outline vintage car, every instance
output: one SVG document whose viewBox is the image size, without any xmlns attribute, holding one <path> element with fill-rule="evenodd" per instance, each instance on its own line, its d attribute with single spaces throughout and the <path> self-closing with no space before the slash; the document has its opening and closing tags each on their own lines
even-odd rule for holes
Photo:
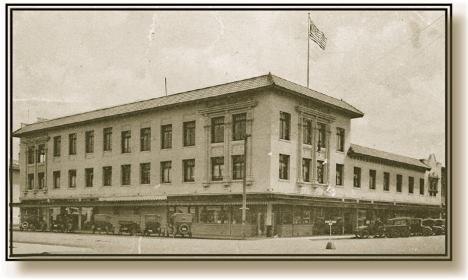
<svg viewBox="0 0 468 280">
<path fill-rule="evenodd" d="M 385 236 L 390 238 L 397 237 L 409 237 L 411 234 L 411 219 L 413 218 L 403 217 L 398 217 L 400 218 L 396 218 L 388 219 L 386 224 L 383 227 Z"/>
<path fill-rule="evenodd" d="M 411 235 L 416 236 L 428 236 L 433 234 L 431 227 L 425 226 L 422 221 L 424 221 L 420 218 L 409 218 L 408 220 L 410 227 L 410 231 Z"/>
<path fill-rule="evenodd" d="M 145 228 L 143 234 L 147 236 L 149 236 L 152 234 L 156 234 L 160 236 L 161 234 L 161 226 L 160 222 L 154 221 L 150 222 L 148 222 L 145 224 Z"/>
<path fill-rule="evenodd" d="M 45 221 L 35 216 L 28 216 L 24 218 L 19 227 L 20 231 L 46 231 L 47 229 L 47 225 Z"/>
<path fill-rule="evenodd" d="M 384 228 L 383 223 L 379 220 L 375 221 L 373 221 L 366 225 L 358 226 L 356 230 L 355 229 L 355 234 L 356 238 L 366 238 L 373 237 L 375 238 L 384 236 Z"/>
<path fill-rule="evenodd" d="M 186 213 L 176 213 L 171 216 L 170 221 L 170 230 L 172 234 L 173 237 L 178 236 L 179 236 L 186 237 L 184 236 L 192 237 L 192 229 L 191 231 L 193 217 L 192 214 Z"/>
<path fill-rule="evenodd" d="M 91 228 L 93 233 L 100 233 L 113 234 L 114 232 L 114 227 L 112 223 L 111 222 L 111 217 L 110 215 L 102 214 L 97 214 L 95 215 L 94 216 L 94 221 L 92 224 Z"/>
<path fill-rule="evenodd" d="M 434 235 L 441 235 L 445 234 L 445 220 L 441 219 L 436 219 L 428 218 L 423 220 L 422 219 L 422 224 L 427 227 L 431 228 Z"/>
<path fill-rule="evenodd" d="M 120 234 L 127 233 L 130 235 L 133 235 L 141 233 L 140 225 L 138 223 L 131 221 L 119 221 L 119 229 L 118 233 Z"/>
</svg>

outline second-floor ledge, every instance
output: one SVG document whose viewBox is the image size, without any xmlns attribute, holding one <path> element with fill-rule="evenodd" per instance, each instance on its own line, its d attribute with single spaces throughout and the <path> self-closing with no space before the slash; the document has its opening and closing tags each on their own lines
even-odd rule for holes
<svg viewBox="0 0 468 280">
<path fill-rule="evenodd" d="M 219 181 L 204 181 L 201 185 L 205 188 L 209 188 L 211 184 L 212 185 L 221 184 L 225 187 L 229 187 L 233 184 L 242 184 L 244 180 L 240 179 L 227 179 L 229 180 Z M 253 177 L 249 176 L 246 180 L 246 186 L 248 187 L 252 186 L 254 182 Z"/>
</svg>

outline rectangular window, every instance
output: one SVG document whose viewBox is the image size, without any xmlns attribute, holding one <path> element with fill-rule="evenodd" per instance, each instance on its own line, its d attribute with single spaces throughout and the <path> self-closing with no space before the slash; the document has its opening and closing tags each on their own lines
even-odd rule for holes
<svg viewBox="0 0 468 280">
<path fill-rule="evenodd" d="M 140 166 L 140 184 L 150 184 L 150 176 L 151 164 L 149 163 L 141 163 Z"/>
<path fill-rule="evenodd" d="M 211 175 L 212 181 L 221 181 L 223 180 L 224 168 L 224 157 L 212 157 L 211 160 L 211 171 L 212 177 Z"/>
<path fill-rule="evenodd" d="M 362 187 L 361 186 L 361 168 L 357 167 L 354 167 L 353 183 L 353 187 L 358 188 Z"/>
<path fill-rule="evenodd" d="M 192 121 L 188 122 L 184 122 L 183 125 L 183 135 L 184 139 L 183 142 L 184 146 L 194 146 L 195 144 L 195 131 L 196 125 L 195 121 Z"/>
<path fill-rule="evenodd" d="M 239 113 L 241 114 L 236 114 L 232 116 L 233 122 L 233 136 L 232 140 L 234 141 L 238 140 L 242 140 L 245 138 L 246 132 L 246 113 Z"/>
<path fill-rule="evenodd" d="M 110 166 L 107 166 L 103 167 L 103 185 L 106 186 L 111 186 L 112 184 L 112 167 Z"/>
<path fill-rule="evenodd" d="M 85 179 L 86 187 L 93 187 L 94 173 L 94 169 L 92 168 L 86 168 L 85 171 Z"/>
<path fill-rule="evenodd" d="M 39 189 L 43 189 L 45 186 L 45 173 L 43 172 L 39 172 L 38 175 L 38 187 Z"/>
<path fill-rule="evenodd" d="M 93 153 L 94 151 L 94 131 L 88 131 L 86 132 L 85 133 L 85 152 L 88 153 Z"/>
<path fill-rule="evenodd" d="M 38 163 L 45 163 L 46 159 L 46 153 L 45 146 L 44 144 L 40 144 L 38 147 L 38 151 L 37 160 Z"/>
<path fill-rule="evenodd" d="M 130 153 L 131 151 L 131 131 L 129 130 L 127 131 L 122 131 L 121 134 L 121 152 L 124 153 Z"/>
<path fill-rule="evenodd" d="M 285 180 L 289 179 L 289 155 L 285 155 L 281 154 L 279 156 L 279 178 L 281 179 L 285 179 Z"/>
<path fill-rule="evenodd" d="M 76 147 L 77 134 L 75 133 L 71 133 L 73 134 L 69 134 L 69 155 L 76 155 L 77 152 Z"/>
<path fill-rule="evenodd" d="M 34 164 L 35 160 L 35 149 L 32 145 L 31 147 L 28 147 L 28 153 L 27 151 L 28 157 L 27 155 L 28 160 L 28 164 Z"/>
<path fill-rule="evenodd" d="M 369 170 L 369 189 L 375 190 L 376 188 L 376 170 Z"/>
<path fill-rule="evenodd" d="M 345 136 L 345 130 L 342 128 L 337 128 L 336 137 L 337 151 L 339 151 L 344 152 Z"/>
<path fill-rule="evenodd" d="M 28 190 L 33 190 L 34 188 L 34 174 L 28 174 Z"/>
<path fill-rule="evenodd" d="M 171 161 L 164 161 L 166 162 L 161 162 L 161 182 L 164 183 L 171 183 Z"/>
<path fill-rule="evenodd" d="M 143 128 L 141 129 L 140 130 L 140 150 L 143 151 L 150 151 L 151 149 L 151 128 Z"/>
<path fill-rule="evenodd" d="M 385 191 L 389 191 L 390 189 L 390 174 L 388 172 L 384 172 L 384 181 L 383 190 Z"/>
<path fill-rule="evenodd" d="M 336 164 L 336 185 L 342 186 L 343 184 L 344 165 L 342 164 Z"/>
<path fill-rule="evenodd" d="M 186 159 L 188 160 L 183 160 L 183 172 L 184 172 L 183 176 L 184 182 L 194 182 L 195 161 L 195 159 Z"/>
<path fill-rule="evenodd" d="M 167 124 L 169 125 L 165 125 L 161 126 L 161 149 L 168 149 L 172 147 L 172 124 Z"/>
<path fill-rule="evenodd" d="M 420 195 L 424 195 L 425 193 L 425 182 L 424 178 L 420 178 L 420 187 L 419 191 Z"/>
<path fill-rule="evenodd" d="M 438 191 L 438 178 L 434 178 L 430 177 L 429 180 L 429 186 L 428 193 L 429 191 L 429 196 L 431 196 L 435 197 L 437 195 Z"/>
<path fill-rule="evenodd" d="M 319 123 L 318 126 L 318 131 L 317 144 L 318 150 L 319 152 L 321 148 L 326 148 L 326 125 L 322 123 Z"/>
<path fill-rule="evenodd" d="M 284 112 L 280 112 L 280 139 L 289 140 L 290 140 L 290 125 L 291 115 L 288 113 Z"/>
<path fill-rule="evenodd" d="M 402 192 L 402 175 L 397 174 L 396 179 L 397 180 L 396 185 L 396 191 L 398 192 Z"/>
<path fill-rule="evenodd" d="M 414 193 L 414 177 L 409 176 L 408 181 L 408 192 L 412 194 Z"/>
<path fill-rule="evenodd" d="M 74 170 L 69 170 L 68 174 L 69 180 L 69 188 L 76 188 L 76 170 L 72 169 Z"/>
<path fill-rule="evenodd" d="M 103 150 L 106 151 L 111 151 L 112 149 L 112 127 L 108 127 L 103 129 Z"/>
<path fill-rule="evenodd" d="M 55 136 L 53 139 L 53 154 L 56 158 L 57 157 L 61 155 L 61 136 Z"/>
<path fill-rule="evenodd" d="M 60 171 L 54 171 L 53 174 L 53 183 L 54 181 L 53 185 L 54 189 L 56 189 L 60 188 L 61 183 L 60 179 L 61 181 Z"/>
<path fill-rule="evenodd" d="M 302 163 L 302 173 L 303 181 L 306 182 L 310 182 L 310 173 L 311 159 L 303 158 Z"/>
<path fill-rule="evenodd" d="M 128 165 L 121 165 L 121 185 L 130 185 L 131 183 L 131 165 L 127 164 Z"/>
<path fill-rule="evenodd" d="M 304 123 L 303 124 L 303 143 L 306 144 L 311 145 L 312 143 L 312 121 L 309 119 L 303 119 Z"/>
<path fill-rule="evenodd" d="M 211 142 L 214 143 L 219 143 L 224 142 L 224 117 L 217 117 L 211 119 Z"/>
<path fill-rule="evenodd" d="M 243 179 L 244 177 L 244 155 L 235 155 L 233 156 L 232 157 L 232 177 L 234 180 Z"/>
<path fill-rule="evenodd" d="M 317 182 L 320 184 L 324 184 L 324 161 L 317 161 Z"/>
</svg>

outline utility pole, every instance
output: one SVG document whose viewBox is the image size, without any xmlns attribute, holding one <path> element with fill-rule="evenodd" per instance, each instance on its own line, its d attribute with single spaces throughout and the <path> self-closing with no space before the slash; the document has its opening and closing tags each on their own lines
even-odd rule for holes
<svg viewBox="0 0 468 280">
<path fill-rule="evenodd" d="M 247 156 L 248 142 L 248 138 L 252 135 L 246 134 L 244 136 L 244 155 L 243 176 L 243 183 L 242 204 L 242 225 L 241 230 L 242 234 L 242 238 L 245 239 L 245 234 L 246 214 L 247 209 L 246 202 L 246 187 L 247 181 L 246 183 L 247 167 Z"/>
</svg>

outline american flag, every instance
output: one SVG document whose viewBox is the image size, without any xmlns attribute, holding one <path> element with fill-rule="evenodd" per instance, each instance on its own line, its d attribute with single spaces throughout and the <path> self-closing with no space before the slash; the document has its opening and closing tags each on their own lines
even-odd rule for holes
<svg viewBox="0 0 468 280">
<path fill-rule="evenodd" d="M 310 21 L 309 28 L 309 38 L 313 40 L 315 42 L 324 50 L 325 50 L 326 44 L 327 39 L 324 33 L 317 28 L 310 18 L 309 19 L 309 23 Z"/>
</svg>

